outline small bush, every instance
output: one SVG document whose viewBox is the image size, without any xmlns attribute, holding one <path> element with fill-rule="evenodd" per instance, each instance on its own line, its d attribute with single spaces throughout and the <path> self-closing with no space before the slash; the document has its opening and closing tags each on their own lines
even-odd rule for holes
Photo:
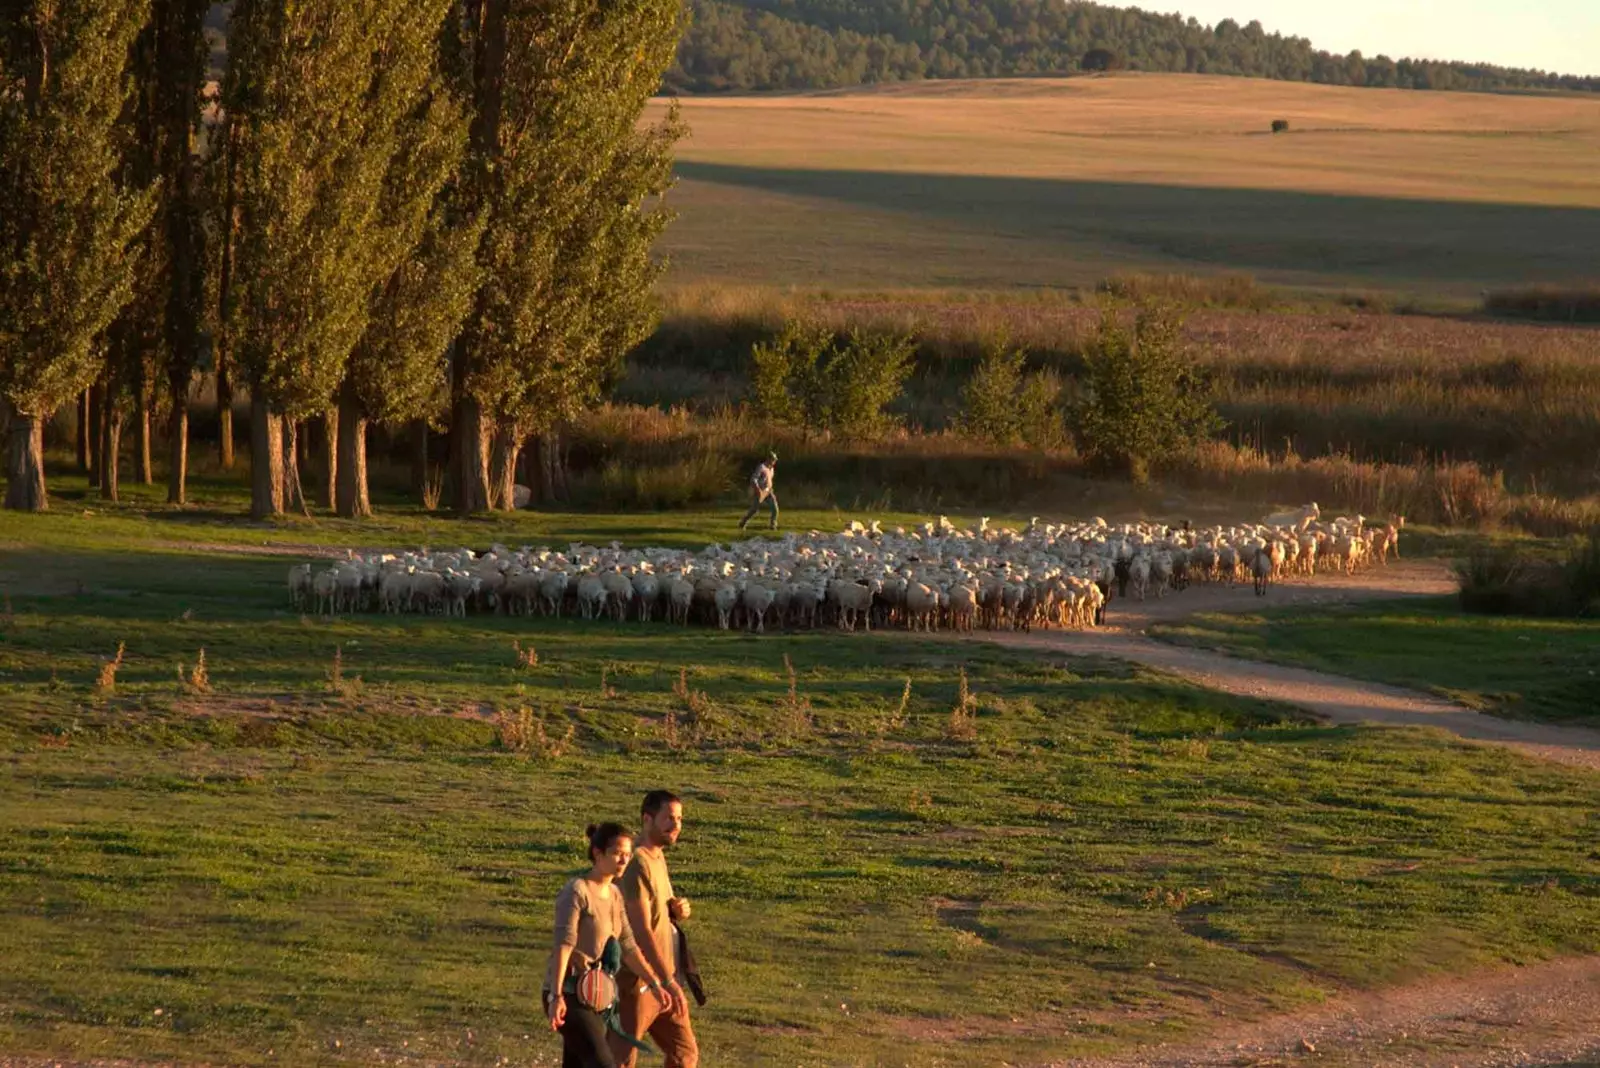
<svg viewBox="0 0 1600 1068">
<path fill-rule="evenodd" d="M 206 652 L 202 646 L 198 652 L 197 661 L 186 677 L 181 664 L 179 666 L 179 675 L 188 690 L 199 695 L 210 694 L 211 688 Z"/>
<path fill-rule="evenodd" d="M 1287 132 L 1291 129 L 1289 120 L 1283 119 L 1274 119 L 1271 124 L 1271 129 L 1274 134 Z"/>
<path fill-rule="evenodd" d="M 959 670 L 957 700 L 951 711 L 947 726 L 946 734 L 950 740 L 960 742 L 970 742 L 977 738 L 976 716 L 978 705 L 977 697 L 970 692 L 967 674 L 963 665 Z"/>
<path fill-rule="evenodd" d="M 1004 336 L 996 336 L 985 343 L 980 362 L 962 391 L 962 410 L 958 422 L 962 432 L 977 439 L 1001 446 L 1015 445 L 1022 437 L 1022 419 L 1018 401 L 1023 387 L 1025 354 L 1021 348 L 1010 345 Z"/>
<path fill-rule="evenodd" d="M 1462 610 L 1475 613 L 1544 616 L 1600 615 L 1600 530 L 1575 544 L 1564 561 L 1554 562 L 1528 559 L 1514 546 L 1502 546 L 1479 550 L 1454 565 Z"/>
<path fill-rule="evenodd" d="M 613 510 L 676 510 L 712 503 L 723 497 L 736 483 L 736 467 L 731 457 L 703 448 L 682 459 L 654 463 L 643 455 L 609 459 L 597 470 L 573 477 L 571 490 L 574 501 L 585 506 Z"/>
<path fill-rule="evenodd" d="M 103 694 L 114 693 L 116 684 L 116 676 L 123 663 L 125 648 L 125 642 L 119 642 L 115 655 L 102 663 L 96 682 L 96 690 Z"/>
<path fill-rule="evenodd" d="M 1122 474 L 1140 483 L 1147 481 L 1151 464 L 1187 451 L 1222 428 L 1223 422 L 1211 405 L 1209 381 L 1181 348 L 1179 319 L 1165 311 L 1147 306 L 1139 312 L 1134 331 L 1129 333 L 1110 310 L 1103 315 L 1099 330 L 1085 354 L 1087 395 L 1075 406 L 1074 423 L 1080 446 L 1092 465 L 1104 472 Z"/>
<path fill-rule="evenodd" d="M 775 709 L 777 722 L 782 734 L 791 740 L 798 740 L 808 737 L 813 733 L 815 726 L 810 698 L 799 693 L 796 673 L 788 654 L 784 654 L 784 664 L 787 680 L 787 691 L 778 701 Z"/>
<path fill-rule="evenodd" d="M 564 734 L 554 738 L 547 729 L 545 716 L 534 712 L 530 707 L 523 705 L 517 708 L 514 714 L 509 715 L 502 709 L 496 712 L 496 743 L 501 750 L 521 754 L 532 754 L 542 761 L 554 761 L 565 755 L 575 739 L 576 724 L 569 720 Z"/>
<path fill-rule="evenodd" d="M 1248 274 L 1227 274 L 1205 277 L 1186 274 L 1127 272 L 1110 276 L 1100 283 L 1099 291 L 1118 299 L 1142 303 L 1161 302 L 1188 306 L 1262 310 L 1270 308 L 1275 302 L 1273 294 Z"/>
<path fill-rule="evenodd" d="M 445 470 L 443 465 L 430 465 L 424 475 L 422 490 L 422 502 L 425 509 L 430 512 L 437 511 L 443 496 L 445 481 Z"/>
<path fill-rule="evenodd" d="M 1571 322 L 1600 322 L 1600 284 L 1564 286 L 1534 286 L 1490 292 L 1483 301 L 1483 312 L 1493 315 L 1540 320 Z"/>
<path fill-rule="evenodd" d="M 915 346 L 908 336 L 852 330 L 842 337 L 826 327 L 791 320 L 771 344 L 757 344 L 752 350 L 751 399 L 757 411 L 771 421 L 799 429 L 807 441 L 814 434 L 826 432 L 850 439 L 868 439 L 881 435 L 893 425 L 893 419 L 883 410 L 899 397 L 913 368 Z"/>
</svg>

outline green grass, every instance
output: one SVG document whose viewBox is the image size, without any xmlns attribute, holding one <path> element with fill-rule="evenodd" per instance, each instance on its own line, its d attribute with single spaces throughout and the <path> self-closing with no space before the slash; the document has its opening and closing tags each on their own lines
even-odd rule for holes
<svg viewBox="0 0 1600 1068">
<path fill-rule="evenodd" d="M 693 931 L 715 999 L 698 1017 L 709 1064 L 962 1064 L 1056 1058 L 1192 1033 L 1217 1018 L 1295 1007 L 1349 986 L 1366 987 L 1493 962 L 1600 951 L 1600 865 L 1594 852 L 1600 781 L 1421 731 L 1315 727 L 1267 704 L 1235 700 L 1112 661 L 1040 657 L 894 634 L 748 637 L 656 626 L 482 617 L 306 619 L 287 608 L 282 560 L 134 545 L 137 530 L 162 543 L 184 521 L 211 542 L 237 521 L 141 515 L 0 517 L 8 606 L 0 621 L 0 1051 L 261 1064 L 393 1060 L 553 1063 L 555 1041 L 538 1029 L 535 1008 L 555 890 L 581 864 L 579 828 L 598 817 L 627 818 L 645 788 L 668 784 L 687 796 L 689 831 L 674 858 L 675 885 L 697 903 Z M 516 517 L 512 530 L 695 543 L 724 517 Z M 372 527 L 291 523 L 250 529 L 267 540 L 448 538 L 456 523 L 406 514 Z M 504 719 L 523 707 L 566 747 L 509 748 Z M 961 667 L 979 700 L 972 734 L 951 727 Z M 178 681 L 205 647 L 211 692 Z M 95 681 L 120 641 L 125 657 L 110 690 Z M 512 642 L 538 649 L 537 667 L 519 666 Z M 674 696 L 680 670 L 701 700 Z"/>
<path fill-rule="evenodd" d="M 1461 612 L 1453 597 L 1418 601 L 1275 611 L 1250 615 L 1205 614 L 1181 625 L 1158 625 L 1151 632 L 1167 640 L 1221 649 L 1254 659 L 1271 660 L 1434 692 L 1482 712 L 1511 717 L 1600 725 L 1600 620 L 1563 620 L 1477 615 Z"/>
</svg>

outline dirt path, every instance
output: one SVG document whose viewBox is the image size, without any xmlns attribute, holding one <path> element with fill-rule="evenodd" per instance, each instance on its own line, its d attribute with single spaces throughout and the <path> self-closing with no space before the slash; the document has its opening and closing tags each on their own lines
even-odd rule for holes
<svg viewBox="0 0 1600 1068">
<path fill-rule="evenodd" d="M 1198 587 L 1142 603 L 1122 598 L 1112 603 L 1109 626 L 1085 632 L 977 632 L 978 637 L 1012 646 L 1121 658 L 1169 672 L 1231 694 L 1269 699 L 1296 705 L 1336 723 L 1369 722 L 1394 725 L 1438 727 L 1470 741 L 1507 746 L 1537 757 L 1600 772 L 1600 731 L 1509 720 L 1485 715 L 1433 696 L 1401 688 L 1154 641 L 1140 632 L 1151 623 L 1175 621 L 1200 612 L 1251 612 L 1267 607 L 1340 603 L 1450 592 L 1454 588 L 1445 565 L 1429 561 L 1364 572 L 1352 578 L 1320 577 L 1313 583 L 1285 583 L 1274 588 L 1266 598 L 1257 598 L 1250 587 Z"/>
<path fill-rule="evenodd" d="M 1302 1064 L 1365 1068 L 1489 1068 L 1600 1065 L 1600 957 L 1584 957 L 1519 968 L 1496 969 L 1458 978 L 1437 979 L 1381 991 L 1340 996 L 1317 1008 L 1229 1026 L 1205 1040 L 1146 1049 L 1114 1057 L 1056 1062 L 1074 1068 L 1208 1068 Z"/>
</svg>

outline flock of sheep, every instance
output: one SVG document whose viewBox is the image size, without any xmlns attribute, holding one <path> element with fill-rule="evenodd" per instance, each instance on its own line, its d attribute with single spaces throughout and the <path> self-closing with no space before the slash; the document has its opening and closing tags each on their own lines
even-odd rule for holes
<svg viewBox="0 0 1600 1068">
<path fill-rule="evenodd" d="M 975 529 L 959 529 L 942 516 L 913 530 L 855 522 L 837 534 L 788 534 L 780 540 L 756 539 L 697 551 L 574 544 L 562 551 L 524 547 L 357 555 L 319 570 L 309 563 L 290 568 L 287 586 L 296 609 L 327 615 L 366 611 L 458 615 L 481 612 L 667 622 L 685 625 L 692 620 L 726 630 L 829 626 L 850 630 L 887 626 L 927 629 L 1087 627 L 1103 622 L 1106 605 L 1113 596 L 1159 597 L 1195 582 L 1253 582 L 1258 595 L 1280 577 L 1334 569 L 1346 573 L 1397 554 L 1402 520 L 1374 526 L 1358 515 L 1324 520 L 1314 504 L 1255 523 L 1194 529 L 1146 523 L 1111 525 L 1101 519 L 1063 524 L 1032 522 L 1022 530 L 992 527 L 984 518 Z"/>
</svg>

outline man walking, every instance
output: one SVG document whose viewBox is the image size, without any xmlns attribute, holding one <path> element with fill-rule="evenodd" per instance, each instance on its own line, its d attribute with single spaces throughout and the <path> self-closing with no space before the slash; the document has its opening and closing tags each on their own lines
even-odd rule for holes
<svg viewBox="0 0 1600 1068">
<path fill-rule="evenodd" d="M 751 506 L 740 522 L 739 527 L 742 531 L 764 503 L 770 507 L 770 518 L 769 529 L 776 529 L 779 513 L 779 505 L 773 488 L 777 459 L 777 454 L 773 451 L 752 473 L 749 483 L 752 501 Z"/>
<path fill-rule="evenodd" d="M 698 1068 L 698 1047 L 689 1019 L 688 999 L 683 988 L 684 973 L 680 942 L 675 922 L 687 919 L 692 914 L 689 901 L 674 895 L 663 852 L 677 842 L 683 823 L 683 804 L 677 796 L 666 790 L 653 790 L 646 794 L 641 807 L 642 831 L 635 845 L 634 855 L 620 881 L 626 915 L 634 938 L 652 971 L 663 977 L 671 1008 L 662 1015 L 661 1002 L 649 993 L 640 978 L 624 968 L 618 975 L 623 1030 L 638 1039 L 648 1034 L 665 1057 L 665 1068 Z M 610 1042 L 620 1068 L 633 1068 L 637 1051 L 613 1034 Z"/>
</svg>

